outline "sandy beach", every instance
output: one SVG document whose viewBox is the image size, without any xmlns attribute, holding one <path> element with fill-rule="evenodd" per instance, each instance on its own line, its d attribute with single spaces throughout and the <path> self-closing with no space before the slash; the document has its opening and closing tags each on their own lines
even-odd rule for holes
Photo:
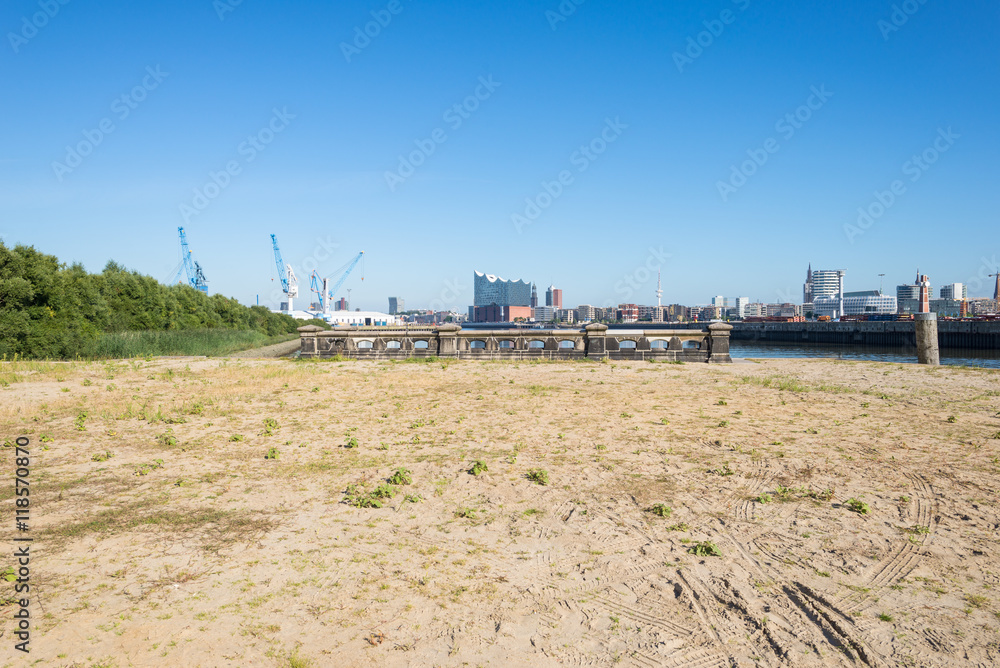
<svg viewBox="0 0 1000 668">
<path fill-rule="evenodd" d="M 74 666 L 655 666 L 709 668 L 764 666 L 990 666 L 1000 665 L 1000 371 L 862 362 L 770 360 L 728 365 L 572 362 L 538 363 L 423 362 L 393 363 L 232 359 L 177 359 L 96 363 L 6 363 L 0 368 L 2 497 L 8 509 L 14 504 L 15 437 L 30 438 L 31 535 L 31 654 L 15 652 L 13 583 L 4 582 L 0 665 Z M 9 540 L 0 569 L 15 565 Z M 6 514 L 9 538 L 14 536 L 12 511 Z"/>
</svg>

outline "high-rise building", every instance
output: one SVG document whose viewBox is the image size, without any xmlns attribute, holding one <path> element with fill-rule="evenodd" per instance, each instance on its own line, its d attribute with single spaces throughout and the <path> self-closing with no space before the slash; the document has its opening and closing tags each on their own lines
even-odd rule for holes
<svg viewBox="0 0 1000 668">
<path fill-rule="evenodd" d="M 537 287 L 533 282 L 531 285 L 531 294 L 530 307 L 534 308 L 538 306 L 538 302 Z"/>
<path fill-rule="evenodd" d="M 576 321 L 582 321 L 586 322 L 595 320 L 595 308 L 590 305 L 579 305 L 576 310 Z"/>
<path fill-rule="evenodd" d="M 996 281 L 993 299 L 1000 305 L 1000 272 L 998 272 L 996 276 Z"/>
<path fill-rule="evenodd" d="M 744 297 L 737 297 L 735 306 L 736 312 L 736 316 L 741 319 L 746 317 L 746 310 L 749 303 L 749 299 Z"/>
<path fill-rule="evenodd" d="M 945 285 L 940 288 L 940 299 L 955 300 L 963 300 L 968 298 L 967 290 L 967 286 L 962 283 L 955 283 L 951 284 Z"/>
<path fill-rule="evenodd" d="M 846 272 L 843 270 L 816 270 L 811 272 L 812 276 L 811 285 L 812 289 L 810 301 L 815 302 L 816 297 L 836 295 L 841 291 L 842 285 L 842 281 Z"/>
<path fill-rule="evenodd" d="M 347 302 L 346 298 L 342 297 L 334 303 L 334 310 L 339 311 L 343 311 L 347 310 Z"/>
<path fill-rule="evenodd" d="M 389 297 L 389 315 L 395 315 L 404 311 L 405 311 L 405 302 L 402 298 L 394 297 Z"/>
<path fill-rule="evenodd" d="M 485 274 L 478 272 L 474 272 L 474 306 L 488 306 L 494 304 L 501 306 L 525 306 L 530 307 L 531 301 L 531 284 L 521 280 L 513 281 L 505 280 L 495 275 Z"/>
<path fill-rule="evenodd" d="M 546 305 L 558 309 L 562 309 L 562 290 L 558 289 L 551 285 L 546 292 Z"/>
</svg>

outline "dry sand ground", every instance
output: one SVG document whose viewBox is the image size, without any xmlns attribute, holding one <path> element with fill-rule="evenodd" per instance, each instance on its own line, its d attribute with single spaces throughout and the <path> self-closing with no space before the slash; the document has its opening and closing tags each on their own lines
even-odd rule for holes
<svg viewBox="0 0 1000 668">
<path fill-rule="evenodd" d="M 206 360 L 70 364 L 6 364 L 0 371 L 0 422 L 5 439 L 26 433 L 32 440 L 32 666 L 506 666 L 609 665 L 718 667 L 737 666 L 998 666 L 1000 614 L 1000 372 L 873 363 L 776 360 L 728 366 L 633 363 L 402 363 Z M 401 466 L 413 477 L 378 509 L 345 504 L 345 489 L 364 499 Z M 29 665 L 13 648 L 10 592 L 3 590 L 0 665 Z M 14 450 L 0 449 L 0 498 L 13 507 Z M 703 541 L 716 546 L 721 556 L 691 553 Z M 547 486 L 525 478 L 534 468 L 547 471 Z M 852 497 L 868 505 L 867 515 L 846 507 Z M 673 509 L 666 518 L 648 510 L 659 502 Z M 480 476 L 468 472 L 477 459 L 489 466 Z M 12 563 L 8 541 L 0 569 Z"/>
</svg>

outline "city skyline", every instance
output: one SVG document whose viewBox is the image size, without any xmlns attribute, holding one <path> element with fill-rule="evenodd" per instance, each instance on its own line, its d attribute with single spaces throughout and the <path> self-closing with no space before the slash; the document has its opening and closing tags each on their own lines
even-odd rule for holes
<svg viewBox="0 0 1000 668">
<path fill-rule="evenodd" d="M 98 272 L 110 260 L 165 281 L 180 258 L 175 228 L 184 225 L 211 292 L 277 307 L 281 299 L 268 239 L 275 233 L 308 301 L 307 278 L 313 269 L 325 276 L 363 249 L 367 272 L 349 277 L 352 307 L 384 310 L 387 296 L 404 293 L 410 305 L 464 310 L 473 300 L 469 271 L 478 266 L 563 286 L 566 303 L 654 302 L 659 272 L 665 303 L 700 303 L 719 293 L 790 302 L 802 292 L 800 263 L 845 268 L 856 290 L 878 287 L 878 274 L 905 277 L 918 266 L 938 283 L 966 282 L 970 297 L 991 297 L 999 256 L 993 222 L 1000 197 L 991 183 L 1000 136 L 995 126 L 998 14 L 986 1 L 924 3 L 903 21 L 893 17 L 893 2 L 848 2 L 822 7 L 744 0 L 678 6 L 579 4 L 540 0 L 501 6 L 398 0 L 335 5 L 308 1 L 289 6 L 183 0 L 153 12 L 124 12 L 113 6 L 58 3 L 47 15 L 36 0 L 14 0 L 0 10 L 6 41 L 0 67 L 12 96 L 0 116 L 10 130 L 0 157 L 0 236 Z M 106 34 L 127 36 L 108 45 Z"/>
</svg>

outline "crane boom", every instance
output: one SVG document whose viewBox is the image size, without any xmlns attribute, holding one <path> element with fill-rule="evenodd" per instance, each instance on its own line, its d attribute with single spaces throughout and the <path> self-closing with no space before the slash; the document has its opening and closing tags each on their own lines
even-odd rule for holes
<svg viewBox="0 0 1000 668">
<path fill-rule="evenodd" d="M 337 269 L 325 278 L 321 278 L 317 272 L 313 270 L 310 280 L 310 290 L 317 295 L 321 309 L 324 313 L 328 312 L 330 300 L 334 299 L 335 294 L 345 282 L 351 272 L 363 258 L 364 250 L 350 261 Z M 332 288 L 328 288 L 329 282 L 329 278 L 337 275 L 340 274 L 340 278 L 334 284 Z"/>
<path fill-rule="evenodd" d="M 201 268 L 200 264 L 193 260 L 192 252 L 189 247 L 185 231 L 183 227 L 178 227 L 182 253 L 182 260 L 184 269 L 190 286 L 207 294 L 207 281 Z"/>
<path fill-rule="evenodd" d="M 288 296 L 288 312 L 293 311 L 293 299 L 298 296 L 298 290 L 297 279 L 291 266 L 284 263 L 275 234 L 271 234 L 272 245 L 276 264 L 283 291 Z"/>
</svg>

